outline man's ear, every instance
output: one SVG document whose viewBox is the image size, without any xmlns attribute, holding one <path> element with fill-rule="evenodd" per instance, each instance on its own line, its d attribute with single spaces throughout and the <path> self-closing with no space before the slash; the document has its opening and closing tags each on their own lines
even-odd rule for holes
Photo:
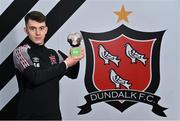
<svg viewBox="0 0 180 121">
<path fill-rule="evenodd" d="M 48 31 L 48 27 L 46 27 L 46 35 Z"/>
<path fill-rule="evenodd" d="M 27 35 L 27 29 L 28 28 L 24 27 L 24 30 Z"/>
</svg>

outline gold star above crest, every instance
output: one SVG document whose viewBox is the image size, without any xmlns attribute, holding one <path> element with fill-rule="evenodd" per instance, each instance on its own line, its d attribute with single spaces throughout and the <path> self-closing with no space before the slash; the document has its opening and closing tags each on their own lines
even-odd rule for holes
<svg viewBox="0 0 180 121">
<path fill-rule="evenodd" d="M 132 13 L 131 11 L 126 11 L 124 7 L 124 5 L 123 5 L 120 10 L 121 11 L 116 11 L 114 12 L 118 17 L 117 23 L 118 22 L 122 20 L 126 21 L 127 23 L 128 21 L 128 15 Z"/>
</svg>

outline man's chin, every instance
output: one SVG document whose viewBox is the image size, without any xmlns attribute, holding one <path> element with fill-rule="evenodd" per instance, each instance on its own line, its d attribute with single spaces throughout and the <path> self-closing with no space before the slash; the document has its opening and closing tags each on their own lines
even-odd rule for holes
<svg viewBox="0 0 180 121">
<path fill-rule="evenodd" d="M 44 43 L 41 41 L 34 41 L 35 44 L 39 45 L 43 45 Z"/>
</svg>

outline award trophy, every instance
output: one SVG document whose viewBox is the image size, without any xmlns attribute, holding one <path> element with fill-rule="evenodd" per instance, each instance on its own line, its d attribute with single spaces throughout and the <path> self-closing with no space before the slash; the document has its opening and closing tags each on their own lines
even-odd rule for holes
<svg viewBox="0 0 180 121">
<path fill-rule="evenodd" d="M 72 48 L 70 50 L 70 54 L 72 57 L 79 56 L 81 52 L 81 48 L 79 47 L 82 39 L 82 35 L 79 33 L 70 33 L 67 38 L 67 40 Z"/>
</svg>

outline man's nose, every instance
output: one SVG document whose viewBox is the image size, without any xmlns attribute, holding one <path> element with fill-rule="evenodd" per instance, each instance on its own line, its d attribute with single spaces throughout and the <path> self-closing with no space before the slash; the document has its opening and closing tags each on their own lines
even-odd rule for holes
<svg viewBox="0 0 180 121">
<path fill-rule="evenodd" d="M 36 35 L 39 35 L 40 34 L 40 30 L 38 29 L 36 29 Z"/>
</svg>

